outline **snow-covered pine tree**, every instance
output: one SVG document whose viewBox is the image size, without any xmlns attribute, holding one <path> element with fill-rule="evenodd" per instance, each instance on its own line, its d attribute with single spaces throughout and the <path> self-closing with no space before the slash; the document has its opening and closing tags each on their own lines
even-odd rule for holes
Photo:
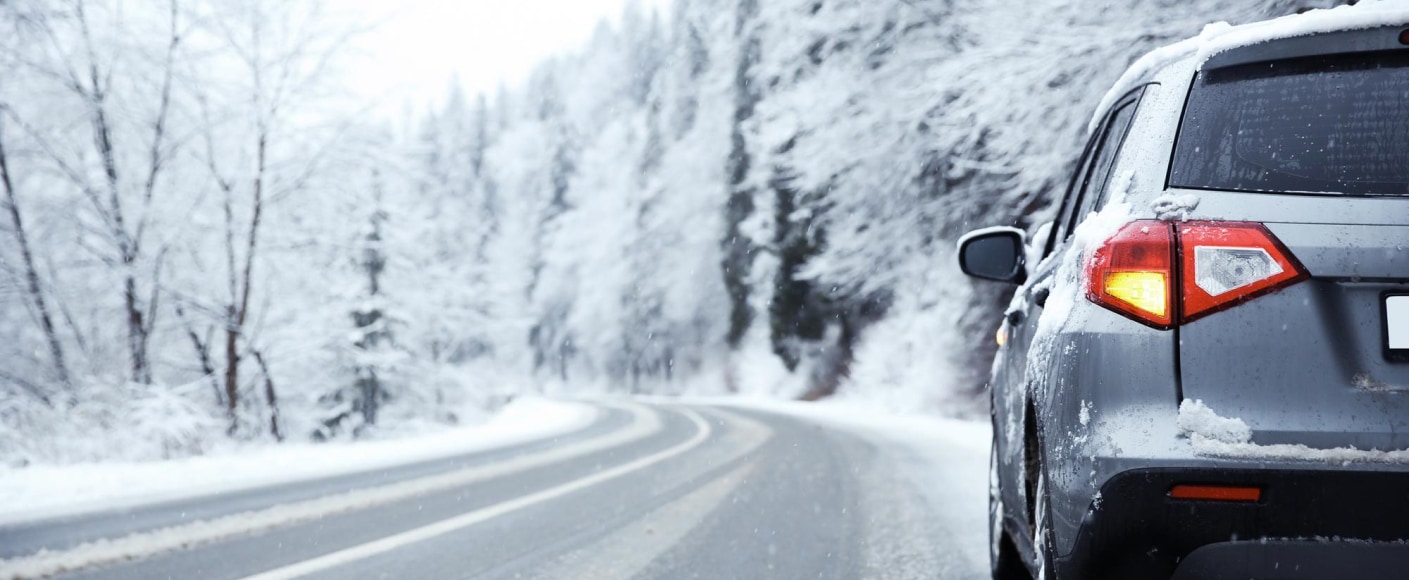
<svg viewBox="0 0 1409 580">
<path fill-rule="evenodd" d="M 386 227 L 390 216 L 385 204 L 384 179 L 379 169 L 372 169 L 370 181 L 372 194 L 367 205 L 364 228 L 353 246 L 353 263 L 363 282 L 362 291 L 353 300 L 348 315 L 353 327 L 345 351 L 351 373 L 349 384 L 323 396 L 320 402 L 327 411 L 315 436 L 326 438 L 347 434 L 358 436 L 377 425 L 383 408 L 405 390 L 405 373 L 411 355 L 397 342 L 396 329 L 405 325 L 395 311 L 403 304 L 386 292 L 386 274 L 388 262 Z"/>
</svg>

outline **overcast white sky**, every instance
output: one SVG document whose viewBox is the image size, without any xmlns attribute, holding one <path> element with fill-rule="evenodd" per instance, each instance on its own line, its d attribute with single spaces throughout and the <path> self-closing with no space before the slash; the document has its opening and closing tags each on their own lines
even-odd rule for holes
<svg viewBox="0 0 1409 580">
<path fill-rule="evenodd" d="M 415 107 L 442 100 L 455 75 L 470 95 L 482 91 L 492 95 L 501 80 L 514 87 L 524 80 L 532 66 L 550 56 L 579 47 L 589 39 L 598 22 L 605 17 L 618 22 L 621 11 L 630 0 L 334 0 L 332 8 L 349 11 L 361 19 L 381 23 L 355 43 L 360 53 L 348 80 L 355 92 L 369 98 L 383 99 L 385 104 L 396 108 L 407 102 Z M 654 7 L 665 17 L 669 5 L 667 0 L 637 0 L 646 8 Z"/>
</svg>

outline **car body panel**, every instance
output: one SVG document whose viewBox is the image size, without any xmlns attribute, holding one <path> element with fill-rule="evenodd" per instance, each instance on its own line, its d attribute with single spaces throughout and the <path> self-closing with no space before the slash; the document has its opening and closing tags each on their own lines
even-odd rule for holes
<svg viewBox="0 0 1409 580">
<path fill-rule="evenodd" d="M 1366 225 L 1409 225 L 1409 211 L 1404 198 L 1392 198 L 1344 197 L 1302 194 L 1282 194 L 1194 190 L 1190 189 L 1170 188 L 1167 193 L 1171 195 L 1194 195 L 1198 200 L 1198 205 L 1189 214 L 1189 219 L 1220 219 L 1244 221 L 1259 221 L 1270 224 L 1281 223 L 1307 223 L 1309 216 L 1324 215 L 1323 225 L 1345 224 Z M 1151 196 L 1146 202 L 1154 201 Z"/>
</svg>

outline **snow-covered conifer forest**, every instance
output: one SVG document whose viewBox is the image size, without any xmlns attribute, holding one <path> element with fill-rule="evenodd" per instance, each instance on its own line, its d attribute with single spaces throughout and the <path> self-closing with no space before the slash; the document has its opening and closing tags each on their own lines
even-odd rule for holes
<svg viewBox="0 0 1409 580">
<path fill-rule="evenodd" d="M 978 415 L 1005 287 L 970 282 L 954 266 L 954 240 L 970 227 L 1040 224 L 1078 154 L 1091 111 L 1128 62 L 1155 46 L 1198 33 L 1205 21 L 1252 21 L 1318 4 L 1312 0 L 678 0 L 660 13 L 634 5 L 577 51 L 540 64 L 526 83 L 489 94 L 428 95 L 394 123 L 372 114 L 339 84 L 363 28 L 328 16 L 328 6 L 312 0 L 3 0 L 0 11 L 0 459 L 5 464 L 175 457 L 254 442 L 358 437 L 475 421 L 518 393 L 743 394 L 811 398 L 838 395 L 951 415 Z"/>
</svg>

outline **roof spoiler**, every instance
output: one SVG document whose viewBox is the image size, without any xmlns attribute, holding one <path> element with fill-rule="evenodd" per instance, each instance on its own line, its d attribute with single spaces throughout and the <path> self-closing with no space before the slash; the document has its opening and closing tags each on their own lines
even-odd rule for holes
<svg viewBox="0 0 1409 580">
<path fill-rule="evenodd" d="M 1209 56 L 1201 65 L 1200 70 L 1211 70 L 1233 66 L 1304 57 L 1391 50 L 1409 50 L 1409 46 L 1404 43 L 1407 24 L 1356 30 L 1349 30 L 1283 38 L 1231 48 Z"/>
</svg>

